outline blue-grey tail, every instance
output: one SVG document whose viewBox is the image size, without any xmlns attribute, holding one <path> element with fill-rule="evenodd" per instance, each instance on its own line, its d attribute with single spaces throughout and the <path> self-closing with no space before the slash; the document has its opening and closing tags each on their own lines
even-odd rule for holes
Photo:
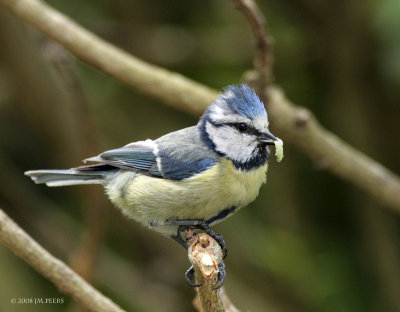
<svg viewBox="0 0 400 312">
<path fill-rule="evenodd" d="M 35 183 L 40 184 L 44 183 L 48 186 L 53 187 L 65 186 L 87 184 L 102 184 L 108 172 L 106 171 L 90 171 L 71 169 L 66 170 L 38 170 L 26 171 L 25 175 L 30 177 Z"/>
</svg>

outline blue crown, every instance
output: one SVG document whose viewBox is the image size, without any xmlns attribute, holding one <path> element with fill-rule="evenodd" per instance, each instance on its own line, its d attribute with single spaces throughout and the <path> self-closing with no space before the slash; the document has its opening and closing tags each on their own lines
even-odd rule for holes
<svg viewBox="0 0 400 312">
<path fill-rule="evenodd" d="M 245 84 L 238 85 L 240 86 L 233 85 L 226 87 L 222 93 L 219 96 L 216 102 L 218 105 L 224 108 L 228 108 L 234 111 L 239 114 L 247 117 L 253 119 L 258 116 L 267 116 L 267 114 L 264 106 L 256 94 L 254 90 Z"/>
</svg>

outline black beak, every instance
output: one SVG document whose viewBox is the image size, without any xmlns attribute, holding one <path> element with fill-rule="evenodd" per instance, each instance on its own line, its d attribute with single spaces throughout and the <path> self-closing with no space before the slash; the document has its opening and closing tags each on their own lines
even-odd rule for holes
<svg viewBox="0 0 400 312">
<path fill-rule="evenodd" d="M 273 145 L 276 143 L 273 143 L 279 139 L 273 135 L 273 134 L 268 131 L 265 132 L 260 135 L 262 136 L 259 136 L 258 140 L 261 144 L 266 145 Z"/>
</svg>

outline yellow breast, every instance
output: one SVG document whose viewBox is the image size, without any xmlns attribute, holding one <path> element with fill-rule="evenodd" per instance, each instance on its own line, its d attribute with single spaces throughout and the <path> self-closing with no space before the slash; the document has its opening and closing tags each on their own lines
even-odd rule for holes
<svg viewBox="0 0 400 312">
<path fill-rule="evenodd" d="M 128 215 L 145 224 L 151 220 L 157 222 L 162 222 L 167 219 L 175 218 L 184 219 L 207 219 L 215 215 L 223 209 L 234 206 L 241 208 L 255 199 L 258 195 L 260 187 L 266 180 L 267 164 L 259 168 L 245 172 L 235 168 L 231 161 L 223 159 L 209 169 L 192 177 L 179 181 L 155 178 L 130 172 L 123 172 L 115 183 L 115 187 L 108 187 L 107 192 L 111 200 Z"/>
</svg>

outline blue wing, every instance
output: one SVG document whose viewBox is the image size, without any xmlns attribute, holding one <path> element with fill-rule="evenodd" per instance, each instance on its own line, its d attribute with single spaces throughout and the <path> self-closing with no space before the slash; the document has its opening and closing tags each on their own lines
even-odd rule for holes
<svg viewBox="0 0 400 312">
<path fill-rule="evenodd" d="M 100 157 L 102 163 L 123 169 L 137 169 L 141 170 L 148 171 L 152 170 L 157 165 L 156 161 L 156 157 L 152 150 L 148 149 L 137 148 L 131 147 L 125 147 L 121 148 L 107 151 L 101 154 Z"/>
<path fill-rule="evenodd" d="M 201 172 L 214 165 L 216 160 L 205 156 L 199 152 L 198 157 L 190 157 L 190 159 L 183 159 L 186 157 L 180 157 L 175 153 L 171 153 L 169 149 L 155 143 L 155 141 L 147 140 L 141 142 L 131 143 L 124 147 L 107 151 L 95 157 L 87 159 L 87 161 L 95 161 L 101 163 L 99 164 L 86 166 L 87 170 L 94 167 L 106 165 L 126 170 L 138 171 L 146 173 L 153 176 L 175 180 L 181 180 L 192 176 Z M 85 166 L 78 168 L 85 171 Z"/>
<path fill-rule="evenodd" d="M 105 165 L 109 167 L 120 168 L 120 169 L 145 172 L 151 175 L 162 177 L 162 175 L 157 163 L 157 146 L 152 140 L 147 140 L 145 141 L 137 142 L 129 144 L 121 148 L 106 151 L 99 155 L 98 156 L 86 159 L 85 161 L 97 162 L 97 164 L 79 167 L 78 170 L 96 170 L 96 167 L 100 167 Z"/>
<path fill-rule="evenodd" d="M 170 157 L 162 157 L 161 160 L 162 173 L 164 177 L 169 179 L 176 180 L 181 180 L 187 178 L 189 178 L 194 175 L 200 173 L 214 165 L 215 160 L 210 158 L 197 159 L 189 162 Z"/>
</svg>

